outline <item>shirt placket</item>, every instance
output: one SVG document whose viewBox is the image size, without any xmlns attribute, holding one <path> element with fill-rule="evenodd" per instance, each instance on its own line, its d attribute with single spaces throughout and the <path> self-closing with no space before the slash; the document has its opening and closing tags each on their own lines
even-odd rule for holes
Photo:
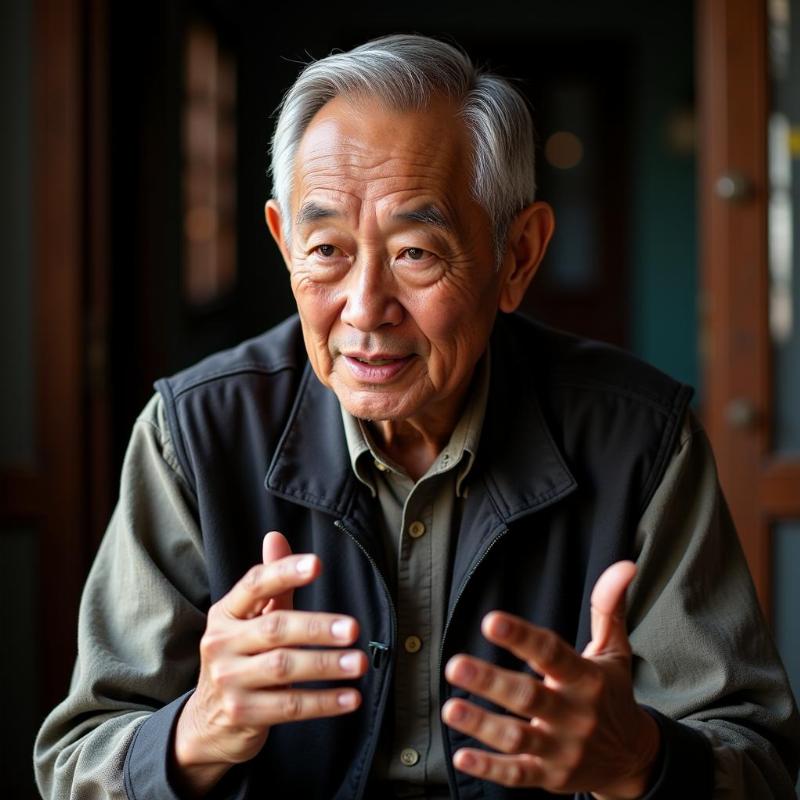
<svg viewBox="0 0 800 800">
<path fill-rule="evenodd" d="M 422 784 L 427 780 L 427 763 L 432 734 L 428 721 L 431 712 L 430 679 L 434 665 L 430 662 L 436 651 L 431 623 L 433 598 L 432 545 L 433 503 L 429 480 L 417 485 L 409 494 L 403 508 L 397 566 L 397 595 L 399 647 L 395 681 L 396 703 L 396 720 L 393 758 L 397 769 L 392 770 L 397 779 Z"/>
</svg>

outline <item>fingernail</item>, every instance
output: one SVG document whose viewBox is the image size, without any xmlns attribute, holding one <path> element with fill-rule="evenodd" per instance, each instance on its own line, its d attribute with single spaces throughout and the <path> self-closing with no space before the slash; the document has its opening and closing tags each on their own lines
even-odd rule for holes
<svg viewBox="0 0 800 800">
<path fill-rule="evenodd" d="M 475 673 L 474 669 L 470 662 L 464 659 L 462 655 L 453 657 L 449 660 L 445 668 L 445 676 L 447 680 L 451 682 L 468 681 L 474 677 Z"/>
<path fill-rule="evenodd" d="M 474 768 L 477 764 L 475 757 L 469 752 L 460 751 L 459 755 L 460 765 L 463 768 Z"/>
<path fill-rule="evenodd" d="M 477 672 L 474 666 L 470 662 L 465 661 L 458 665 L 458 670 L 460 674 L 461 679 L 468 681 L 473 680 L 476 676 Z"/>
<path fill-rule="evenodd" d="M 466 720 L 468 715 L 467 710 L 464 706 L 458 704 L 454 704 L 448 707 L 447 714 L 448 717 L 451 722 L 462 722 Z"/>
<path fill-rule="evenodd" d="M 354 674 L 358 672 L 361 662 L 361 660 L 358 653 L 345 653 L 339 659 L 339 665 L 343 671 L 349 674 Z"/>
<path fill-rule="evenodd" d="M 503 637 L 507 637 L 511 631 L 511 627 L 509 623 L 504 619 L 500 618 L 495 620 L 493 626 L 494 632 L 496 636 Z"/>
<path fill-rule="evenodd" d="M 331 624 L 331 632 L 334 637 L 338 639 L 347 640 L 351 639 L 351 624 L 349 620 L 343 619 L 338 619 Z"/>
<path fill-rule="evenodd" d="M 314 556 L 306 556 L 297 561 L 296 568 L 297 572 L 301 574 L 306 575 L 310 574 L 313 569 L 314 565 Z"/>
<path fill-rule="evenodd" d="M 353 691 L 342 691 L 337 696 L 337 704 L 342 708 L 352 708 L 356 705 L 357 699 L 356 693 Z"/>
</svg>

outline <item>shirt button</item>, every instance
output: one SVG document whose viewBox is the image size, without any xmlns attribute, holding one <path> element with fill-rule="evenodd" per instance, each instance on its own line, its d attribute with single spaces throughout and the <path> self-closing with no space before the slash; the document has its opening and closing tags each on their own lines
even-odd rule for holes
<svg viewBox="0 0 800 800">
<path fill-rule="evenodd" d="M 426 531 L 426 527 L 423 522 L 419 521 L 414 521 L 409 525 L 408 530 L 409 535 L 413 538 L 418 538 L 424 535 Z"/>
<path fill-rule="evenodd" d="M 404 646 L 407 653 L 417 653 L 421 649 L 422 645 L 422 641 L 419 637 L 415 635 L 411 635 L 406 638 L 404 642 Z"/>
<path fill-rule="evenodd" d="M 418 752 L 412 748 L 406 748 L 401 751 L 400 758 L 403 765 L 410 767 L 416 765 L 418 762 L 420 757 Z"/>
</svg>

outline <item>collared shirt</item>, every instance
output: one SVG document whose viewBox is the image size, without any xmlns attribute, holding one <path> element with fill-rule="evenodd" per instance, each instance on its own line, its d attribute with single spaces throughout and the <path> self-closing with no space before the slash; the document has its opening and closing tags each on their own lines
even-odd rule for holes
<svg viewBox="0 0 800 800">
<path fill-rule="evenodd" d="M 390 573 L 387 577 L 397 609 L 398 635 L 394 679 L 394 726 L 383 736 L 373 771 L 376 779 L 392 782 L 395 795 L 405 797 L 424 796 L 422 787 L 441 786 L 447 797 L 447 772 L 441 731 L 439 686 L 440 650 L 447 609 L 447 576 L 452 537 L 457 530 L 469 474 L 477 452 L 488 397 L 490 368 L 488 351 L 478 364 L 466 404 L 448 442 L 423 476 L 414 482 L 404 469 L 376 447 L 366 424 L 342 409 L 342 416 L 351 465 L 357 477 L 368 487 L 380 506 L 384 541 Z"/>
</svg>

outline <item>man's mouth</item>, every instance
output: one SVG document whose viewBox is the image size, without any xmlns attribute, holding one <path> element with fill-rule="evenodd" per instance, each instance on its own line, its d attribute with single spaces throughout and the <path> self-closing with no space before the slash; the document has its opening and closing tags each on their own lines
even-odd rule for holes
<svg viewBox="0 0 800 800">
<path fill-rule="evenodd" d="M 358 381 L 377 384 L 383 384 L 393 380 L 404 371 L 413 358 L 413 354 L 401 355 L 393 355 L 385 353 L 368 354 L 364 353 L 343 354 L 352 374 Z"/>
<path fill-rule="evenodd" d="M 388 358 L 370 359 L 358 357 L 354 357 L 358 362 L 373 366 L 381 366 L 394 363 L 399 360 L 402 360 L 399 358 Z"/>
</svg>

